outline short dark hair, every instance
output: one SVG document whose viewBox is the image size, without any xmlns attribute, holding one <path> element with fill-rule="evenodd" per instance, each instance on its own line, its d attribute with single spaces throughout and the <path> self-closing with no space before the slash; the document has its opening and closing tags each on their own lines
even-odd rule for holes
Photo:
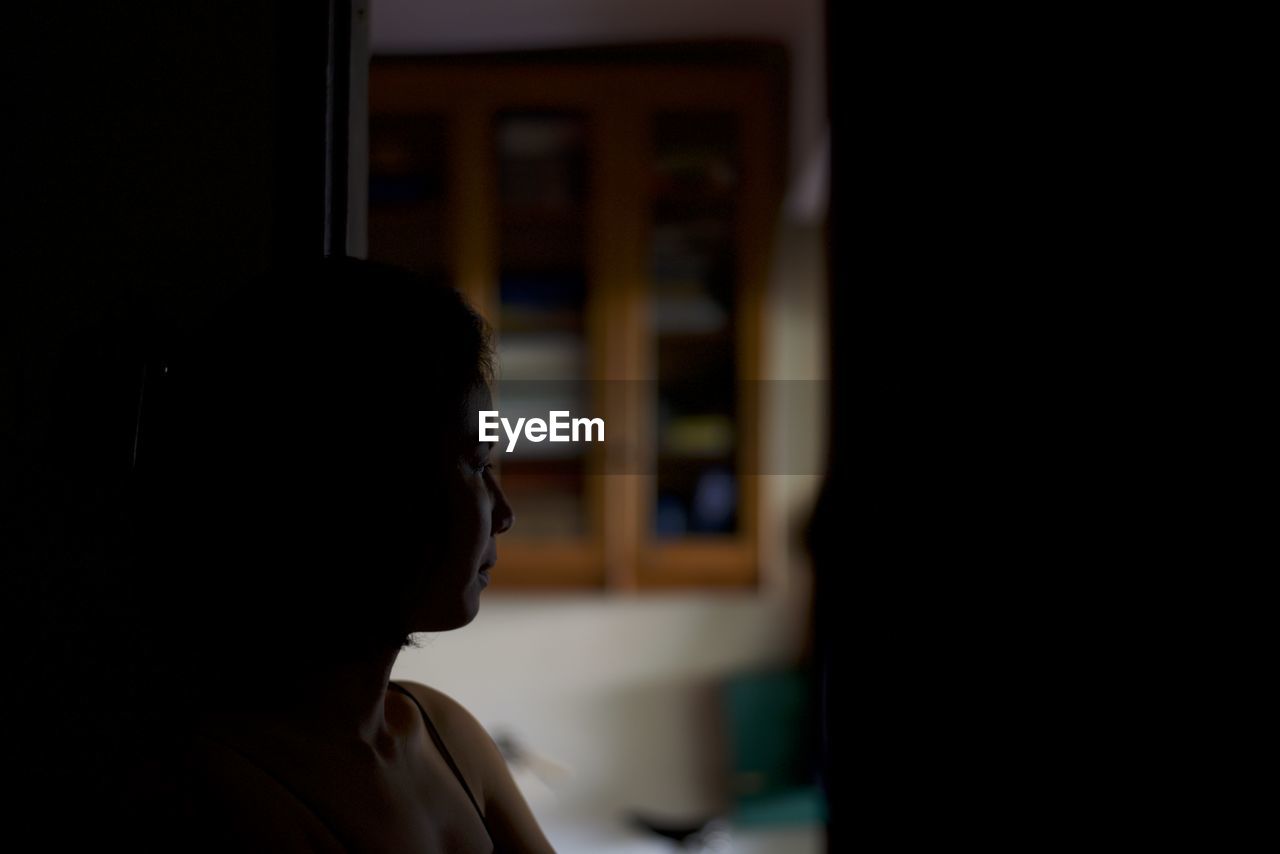
<svg viewBox="0 0 1280 854">
<path fill-rule="evenodd" d="M 142 580 L 158 596 L 152 601 L 177 637 L 210 639 L 206 654 L 252 660 L 264 644 L 298 642 L 313 652 L 406 642 L 410 628 L 399 593 L 429 562 L 429 550 L 449 524 L 441 469 L 462 449 L 466 395 L 494 378 L 491 329 L 456 290 L 401 269 L 342 256 L 276 270 L 236 292 L 168 358 L 163 401 L 149 435 Z"/>
</svg>

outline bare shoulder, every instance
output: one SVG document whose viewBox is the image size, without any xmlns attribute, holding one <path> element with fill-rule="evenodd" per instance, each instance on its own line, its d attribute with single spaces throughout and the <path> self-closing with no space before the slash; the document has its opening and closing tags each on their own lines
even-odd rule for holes
<svg viewBox="0 0 1280 854">
<path fill-rule="evenodd" d="M 395 681 L 417 698 L 432 719 L 480 803 L 497 850 L 543 853 L 554 852 L 513 778 L 505 760 L 494 741 L 472 713 L 447 694 L 423 684 L 404 680 Z"/>
<path fill-rule="evenodd" d="M 494 774 L 506 771 L 505 763 L 498 748 L 480 722 L 459 702 L 443 692 L 421 683 L 396 679 L 396 683 L 412 693 L 425 709 L 438 729 L 448 748 L 478 798 L 483 801 L 482 793 L 488 793 Z"/>
<path fill-rule="evenodd" d="M 478 728 L 483 732 L 483 728 L 471 713 L 459 702 L 438 689 L 418 682 L 397 679 L 396 683 L 411 692 L 425 707 L 438 726 L 455 725 Z"/>
</svg>

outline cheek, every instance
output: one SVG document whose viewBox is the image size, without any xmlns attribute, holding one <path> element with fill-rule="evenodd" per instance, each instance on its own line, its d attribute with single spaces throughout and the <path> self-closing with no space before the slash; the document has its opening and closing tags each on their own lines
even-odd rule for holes
<svg viewBox="0 0 1280 854">
<path fill-rule="evenodd" d="M 466 511 L 468 517 L 467 527 L 472 533 L 472 539 L 482 541 L 486 540 L 490 532 L 488 505 L 486 497 L 482 492 L 472 494 L 469 499 Z"/>
<path fill-rule="evenodd" d="M 482 484 L 478 483 L 478 476 L 475 482 L 459 481 L 451 491 L 447 515 L 447 536 L 455 552 L 473 549 L 475 543 L 488 536 L 489 530 L 485 509 L 486 501 Z"/>
</svg>

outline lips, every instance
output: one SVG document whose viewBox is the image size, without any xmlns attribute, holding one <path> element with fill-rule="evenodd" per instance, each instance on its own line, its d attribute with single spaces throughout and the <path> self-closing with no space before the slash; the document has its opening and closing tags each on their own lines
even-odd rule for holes
<svg viewBox="0 0 1280 854">
<path fill-rule="evenodd" d="M 481 565 L 477 575 L 484 581 L 487 586 L 490 576 L 490 570 L 493 568 L 497 561 L 496 552 L 493 557 L 484 561 Z"/>
</svg>

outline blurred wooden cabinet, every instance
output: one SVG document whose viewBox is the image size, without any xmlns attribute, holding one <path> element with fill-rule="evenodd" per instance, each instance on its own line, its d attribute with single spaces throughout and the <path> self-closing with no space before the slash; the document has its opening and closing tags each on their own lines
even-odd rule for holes
<svg viewBox="0 0 1280 854">
<path fill-rule="evenodd" d="M 719 45 L 572 51 L 514 55 L 374 58 L 370 72 L 369 255 L 456 285 L 495 328 L 501 374 L 494 401 L 500 410 L 538 411 L 540 397 L 577 396 L 589 414 L 603 416 L 611 432 L 605 445 L 543 445 L 529 458 L 495 453 L 500 479 L 516 513 L 516 526 L 500 539 L 495 589 L 620 589 L 753 586 L 759 580 L 762 546 L 773 533 L 758 479 L 764 438 L 755 381 L 762 379 L 764 297 L 775 221 L 781 199 L 786 119 L 786 62 L 782 48 L 769 45 Z"/>
</svg>

